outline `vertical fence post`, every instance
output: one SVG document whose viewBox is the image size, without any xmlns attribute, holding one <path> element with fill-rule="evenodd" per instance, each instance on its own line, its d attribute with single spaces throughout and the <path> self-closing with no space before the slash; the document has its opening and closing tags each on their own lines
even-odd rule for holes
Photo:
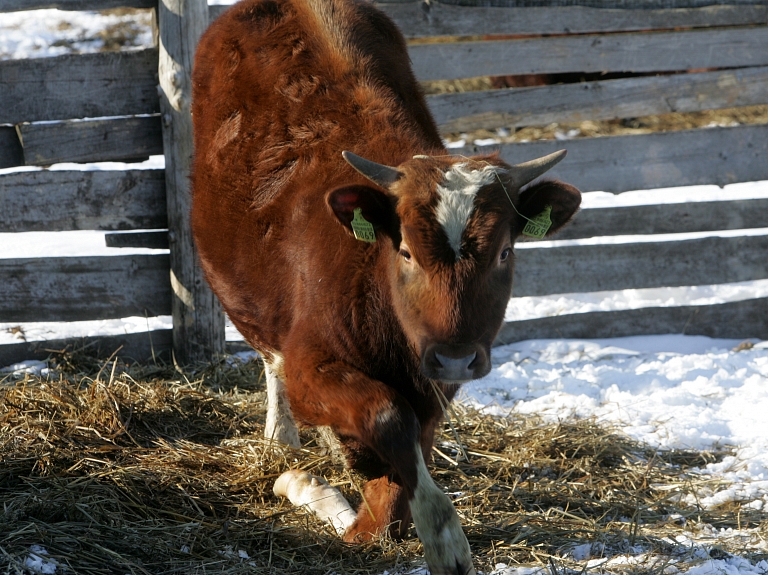
<svg viewBox="0 0 768 575">
<path fill-rule="evenodd" d="M 203 278 L 192 237 L 189 215 L 191 206 L 190 173 L 193 150 L 193 132 L 191 114 L 191 73 L 196 44 L 209 23 L 207 0 L 158 0 L 159 51 L 159 77 L 164 146 L 171 270 L 173 329 L 173 343 L 176 360 L 182 363 L 209 361 L 213 356 L 224 352 L 224 318 L 220 304 Z"/>
</svg>

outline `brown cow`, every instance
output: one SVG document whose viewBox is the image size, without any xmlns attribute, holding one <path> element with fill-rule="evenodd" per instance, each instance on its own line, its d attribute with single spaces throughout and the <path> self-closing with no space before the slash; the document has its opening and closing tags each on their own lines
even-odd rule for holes
<svg viewBox="0 0 768 575">
<path fill-rule="evenodd" d="M 352 542 L 387 532 L 402 537 L 412 518 L 433 574 L 474 574 L 469 546 L 451 501 L 432 481 L 426 466 L 442 411 L 436 390 L 450 400 L 462 382 L 486 375 L 490 369 L 490 347 L 502 322 L 513 279 L 512 245 L 528 219 L 548 210 L 553 233 L 572 217 L 580 202 L 579 191 L 558 181 L 527 185 L 560 160 L 565 152 L 511 167 L 493 155 L 468 159 L 448 156 L 411 70 L 404 40 L 391 21 L 366 2 L 354 0 L 244 0 L 215 21 L 199 43 L 194 70 L 193 114 L 195 125 L 193 228 L 206 277 L 235 325 L 266 362 L 268 384 L 267 436 L 298 446 L 295 419 L 301 425 L 330 427 L 345 449 L 349 464 L 367 475 L 364 508 L 356 515 L 335 489 L 305 474 L 288 473 L 274 487 L 297 503 L 307 503 Z"/>
</svg>

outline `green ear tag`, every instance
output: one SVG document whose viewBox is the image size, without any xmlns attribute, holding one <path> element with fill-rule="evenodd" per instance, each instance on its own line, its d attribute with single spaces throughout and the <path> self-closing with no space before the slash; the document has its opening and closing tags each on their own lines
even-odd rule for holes
<svg viewBox="0 0 768 575">
<path fill-rule="evenodd" d="M 523 235 L 534 238 L 539 239 L 544 237 L 552 224 L 550 217 L 552 209 L 550 205 L 546 205 L 543 211 L 527 222 L 527 223 L 522 232 Z"/>
<path fill-rule="evenodd" d="M 374 228 L 371 223 L 364 219 L 361 212 L 361 208 L 355 208 L 353 212 L 353 218 L 351 222 L 351 226 L 356 239 L 362 241 L 372 243 L 376 242 L 376 238 Z"/>
</svg>

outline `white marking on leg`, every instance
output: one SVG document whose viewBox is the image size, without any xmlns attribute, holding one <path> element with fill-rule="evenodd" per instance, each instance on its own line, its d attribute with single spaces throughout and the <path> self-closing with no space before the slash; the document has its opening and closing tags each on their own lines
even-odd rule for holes
<svg viewBox="0 0 768 575">
<path fill-rule="evenodd" d="M 470 170 L 465 163 L 455 165 L 445 173 L 443 182 L 436 187 L 440 198 L 435 210 L 436 219 L 441 224 L 448 238 L 449 243 L 456 255 L 456 260 L 460 258 L 461 240 L 466 226 L 474 208 L 474 200 L 480 188 L 490 183 L 496 178 L 496 174 L 499 169 L 495 166 L 486 166 L 480 170 Z"/>
<path fill-rule="evenodd" d="M 324 479 L 310 474 L 301 470 L 291 470 L 282 474 L 274 484 L 273 491 L 277 496 L 287 497 L 295 506 L 304 506 L 321 519 L 332 525 L 338 534 L 342 535 L 354 522 L 356 518 L 356 513 L 338 489 L 329 485 Z"/>
<path fill-rule="evenodd" d="M 458 572 L 464 575 L 475 575 L 470 548 L 454 506 L 447 496 L 432 480 L 423 458 L 420 446 L 415 445 L 418 483 L 413 497 L 410 501 L 410 506 L 416 531 L 423 546 L 427 563 L 432 575 L 454 574 Z"/>
<path fill-rule="evenodd" d="M 264 353 L 264 360 L 267 388 L 267 413 L 265 431 L 266 438 L 298 449 L 301 445 L 299 439 L 297 426 L 291 412 L 285 386 L 284 359 L 279 353 L 272 353 L 268 356 Z"/>
</svg>

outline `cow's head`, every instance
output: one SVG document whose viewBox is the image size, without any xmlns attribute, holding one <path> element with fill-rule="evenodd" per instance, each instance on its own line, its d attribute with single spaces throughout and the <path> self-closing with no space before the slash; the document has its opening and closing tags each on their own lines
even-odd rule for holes
<svg viewBox="0 0 768 575">
<path fill-rule="evenodd" d="M 510 167 L 495 156 L 470 158 L 416 156 L 395 168 L 375 163 L 345 151 L 343 156 L 356 170 L 378 186 L 354 185 L 334 190 L 327 195 L 327 203 L 341 223 L 351 230 L 355 212 L 373 225 L 378 237 L 390 237 L 392 246 L 383 250 L 394 308 L 405 333 L 419 357 L 421 371 L 427 377 L 454 383 L 482 377 L 490 371 L 490 347 L 503 321 L 512 286 L 514 267 L 513 244 L 528 222 L 546 211 L 552 223 L 545 235 L 553 234 L 572 218 L 580 203 L 580 193 L 576 188 L 558 181 L 548 181 L 527 185 L 563 159 L 565 150 L 542 158 Z"/>
</svg>

